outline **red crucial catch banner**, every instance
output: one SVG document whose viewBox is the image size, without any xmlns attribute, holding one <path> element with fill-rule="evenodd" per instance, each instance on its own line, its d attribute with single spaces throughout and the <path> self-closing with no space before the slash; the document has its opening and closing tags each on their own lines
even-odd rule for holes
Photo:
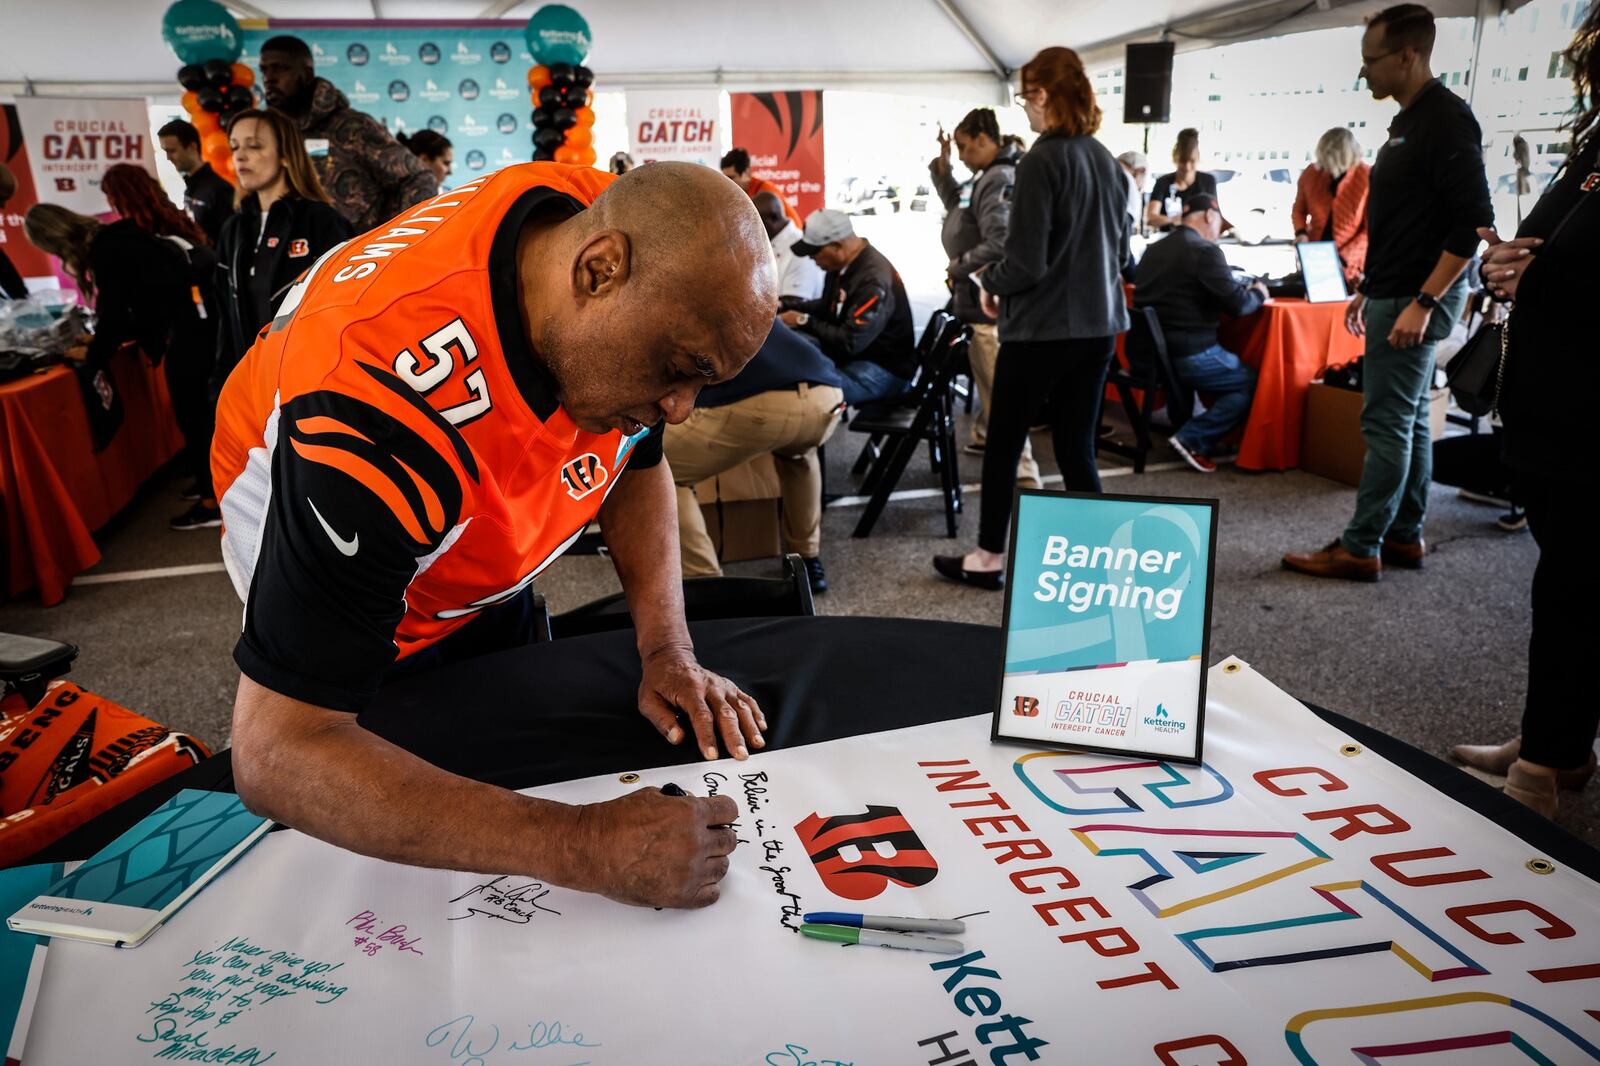
<svg viewBox="0 0 1600 1066">
<path fill-rule="evenodd" d="M 797 210 L 802 219 L 825 206 L 824 185 L 824 126 L 823 93 L 819 90 L 730 94 L 732 142 L 750 152 L 753 174 L 775 185 Z"/>
</svg>

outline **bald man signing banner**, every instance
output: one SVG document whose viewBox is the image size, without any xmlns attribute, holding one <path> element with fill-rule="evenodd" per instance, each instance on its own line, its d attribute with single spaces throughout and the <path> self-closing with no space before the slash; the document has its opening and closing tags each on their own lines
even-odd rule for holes
<svg viewBox="0 0 1600 1066">
<path fill-rule="evenodd" d="M 535 162 L 478 177 L 325 254 L 285 297 L 274 320 L 229 379 L 220 399 L 212 463 L 224 519 L 223 558 L 247 610 L 235 658 L 242 672 L 233 718 L 233 767 L 239 794 L 251 809 L 347 849 L 401 863 L 495 874 L 517 874 L 639 905 L 690 907 L 713 903 L 734 846 L 732 800 L 670 797 L 646 788 L 610 802 L 576 807 L 532 798 L 442 771 L 358 726 L 355 713 L 395 673 L 526 642 L 529 584 L 598 514 L 635 623 L 643 670 L 638 709 L 673 744 L 692 736 L 706 759 L 763 746 L 764 719 L 753 699 L 697 663 L 683 615 L 673 480 L 661 458 L 661 424 L 685 421 L 702 387 L 734 377 L 763 343 L 777 303 L 771 253 L 757 212 L 739 187 L 707 168 L 663 162 L 617 178 L 593 169 Z"/>
</svg>

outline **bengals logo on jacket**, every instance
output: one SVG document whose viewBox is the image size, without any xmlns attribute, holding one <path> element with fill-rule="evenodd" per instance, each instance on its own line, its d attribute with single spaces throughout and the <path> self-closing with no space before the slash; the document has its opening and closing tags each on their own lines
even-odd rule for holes
<svg viewBox="0 0 1600 1066">
<path fill-rule="evenodd" d="M 868 805 L 864 813 L 834 816 L 826 819 L 814 813 L 794 826 L 826 889 L 839 897 L 855 900 L 871 899 L 882 893 L 891 881 L 905 888 L 916 888 L 933 881 L 938 871 L 937 863 L 897 807 Z"/>
</svg>

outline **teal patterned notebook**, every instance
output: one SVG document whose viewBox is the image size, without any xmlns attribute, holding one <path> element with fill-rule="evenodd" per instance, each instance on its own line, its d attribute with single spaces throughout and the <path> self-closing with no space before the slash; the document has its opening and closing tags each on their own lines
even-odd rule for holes
<svg viewBox="0 0 1600 1066">
<path fill-rule="evenodd" d="M 271 821 L 250 813 L 235 794 L 185 789 L 7 920 L 11 930 L 132 947 L 138 945 L 271 828 Z"/>
</svg>

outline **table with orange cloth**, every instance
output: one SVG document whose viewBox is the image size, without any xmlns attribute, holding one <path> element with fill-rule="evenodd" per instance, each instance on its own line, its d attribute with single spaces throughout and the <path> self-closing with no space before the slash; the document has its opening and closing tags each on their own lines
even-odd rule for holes
<svg viewBox="0 0 1600 1066">
<path fill-rule="evenodd" d="M 1364 343 L 1343 327 L 1348 302 L 1311 303 L 1299 298 L 1274 298 L 1256 313 L 1235 319 L 1225 317 L 1219 328 L 1219 342 L 1258 373 L 1253 403 L 1240 440 L 1237 467 L 1252 470 L 1283 470 L 1298 467 L 1301 445 L 1303 414 L 1308 386 L 1328 367 L 1345 364 L 1362 356 Z"/>
<path fill-rule="evenodd" d="M 142 483 L 183 447 L 161 369 L 151 367 L 142 354 L 129 348 L 114 356 L 109 366 L 124 409 L 124 420 L 105 449 L 96 454 L 76 374 L 62 366 L 0 385 L 0 496 L 5 516 L 0 530 L 6 559 L 6 591 L 12 598 L 34 587 L 46 606 L 60 602 L 72 577 L 98 562 L 101 555 L 91 535 L 131 500 Z"/>
</svg>

